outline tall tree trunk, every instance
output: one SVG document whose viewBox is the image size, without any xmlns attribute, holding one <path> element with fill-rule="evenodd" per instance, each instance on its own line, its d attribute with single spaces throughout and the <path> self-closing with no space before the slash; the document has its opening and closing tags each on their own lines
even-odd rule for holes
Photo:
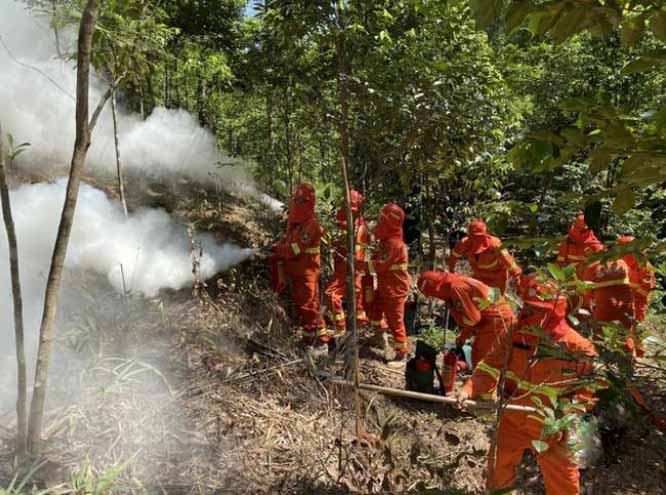
<svg viewBox="0 0 666 495">
<path fill-rule="evenodd" d="M 3 146 L 3 134 L 2 129 L 0 125 L 0 198 L 2 206 L 3 217 L 8 243 L 13 303 L 15 335 L 15 342 L 17 362 L 17 399 L 16 406 L 18 426 L 16 444 L 18 457 L 23 458 L 27 450 L 27 419 L 26 412 L 27 390 L 27 381 L 26 364 L 24 344 L 23 306 L 19 272 L 19 265 L 16 232 L 12 214 L 5 169 L 5 156 Z"/>
<path fill-rule="evenodd" d="M 60 35 L 59 30 L 57 24 L 57 5 L 55 0 L 51 0 L 51 11 L 53 26 L 55 41 L 55 45 L 56 51 L 58 58 L 63 59 L 65 58 L 61 48 Z"/>
<path fill-rule="evenodd" d="M 338 23 L 338 32 L 335 46 L 336 52 L 337 68 L 338 103 L 340 110 L 340 114 L 338 122 L 340 139 L 341 169 L 345 194 L 345 204 L 347 224 L 347 292 L 348 310 L 347 323 L 351 330 L 353 342 L 353 378 L 355 389 L 355 399 L 356 434 L 359 439 L 361 434 L 360 417 L 360 405 L 359 386 L 360 380 L 359 357 L 359 343 L 357 321 L 355 285 L 355 233 L 353 217 L 351 207 L 351 190 L 349 182 L 349 128 L 348 124 L 349 104 L 348 97 L 349 63 L 346 52 L 346 42 L 344 30 L 344 22 L 342 18 L 342 10 L 339 0 L 336 3 L 336 11 Z"/>
<path fill-rule="evenodd" d="M 122 170 L 119 147 L 118 127 L 117 122 L 116 90 L 116 88 L 112 89 L 111 103 L 114 138 L 114 143 L 116 159 L 118 189 L 121 203 L 126 217 L 128 216 L 128 212 L 124 188 L 124 184 Z"/>
<path fill-rule="evenodd" d="M 294 173 L 293 156 L 292 152 L 291 133 L 290 111 L 289 96 L 290 83 L 286 85 L 284 92 L 284 110 L 283 115 L 285 138 L 285 143 L 286 163 L 289 176 L 288 178 L 289 188 L 289 194 L 293 193 Z"/>
<path fill-rule="evenodd" d="M 58 297 L 65 258 L 72 227 L 81 177 L 85 164 L 86 155 L 90 145 L 92 129 L 105 100 L 103 100 L 93 116 L 93 121 L 89 123 L 89 86 L 92 40 L 98 13 L 98 0 L 88 0 L 82 13 L 78 39 L 77 87 L 76 92 L 76 135 L 67 189 L 46 286 L 34 383 L 34 388 L 30 412 L 28 436 L 28 449 L 33 454 L 38 454 L 41 446 L 41 435 L 44 412 L 48 371 L 55 331 L 54 327 Z"/>
</svg>

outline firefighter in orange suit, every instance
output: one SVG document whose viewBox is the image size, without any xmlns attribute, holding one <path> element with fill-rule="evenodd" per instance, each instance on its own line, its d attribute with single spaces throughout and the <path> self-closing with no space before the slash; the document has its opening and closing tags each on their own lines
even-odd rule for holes
<svg viewBox="0 0 666 495">
<path fill-rule="evenodd" d="M 485 222 L 479 219 L 471 221 L 467 230 L 468 236 L 463 238 L 454 248 L 448 260 L 448 267 L 450 272 L 454 272 L 459 258 L 466 257 L 472 267 L 473 277 L 489 286 L 498 288 L 504 294 L 509 276 L 519 278 L 522 271 L 512 256 L 502 245 L 501 240 L 488 234 Z"/>
<path fill-rule="evenodd" d="M 643 263 L 632 254 L 626 254 L 623 259 L 629 268 L 629 276 L 634 302 L 635 319 L 643 324 L 647 315 L 650 294 L 656 286 L 656 280 L 654 268 L 646 258 Z M 630 236 L 623 236 L 617 239 L 618 244 L 629 244 L 636 239 Z"/>
<path fill-rule="evenodd" d="M 334 336 L 345 334 L 345 316 L 343 308 L 343 300 L 346 296 L 347 284 L 347 248 L 348 242 L 347 219 L 345 206 L 341 205 L 336 214 L 336 220 L 340 233 L 333 243 L 334 271 L 332 277 L 325 290 L 326 302 L 330 318 L 334 328 Z M 353 189 L 350 194 L 352 215 L 354 222 L 355 245 L 354 262 L 363 262 L 366 256 L 367 248 L 370 242 L 370 233 L 367 225 L 361 214 L 363 196 Z M 356 315 L 358 324 L 368 324 L 368 318 L 364 309 L 364 295 L 362 285 L 362 273 L 356 273 L 354 282 L 356 299 Z"/>
<path fill-rule="evenodd" d="M 320 313 L 319 290 L 318 285 L 321 269 L 320 244 L 323 232 L 315 213 L 315 189 L 309 184 L 300 184 L 295 190 L 289 203 L 288 225 L 285 237 L 273 247 L 278 266 L 277 273 L 282 279 L 278 285 L 288 285 L 291 291 L 291 295 L 296 306 L 304 344 L 327 349 L 328 336 Z"/>
<path fill-rule="evenodd" d="M 473 278 L 452 273 L 428 271 L 421 275 L 418 282 L 418 287 L 424 295 L 437 298 L 445 301 L 453 318 L 462 329 L 461 333 L 456 342 L 460 346 L 473 335 L 474 341 L 472 348 L 472 362 L 475 367 L 502 337 L 515 323 L 515 316 L 511 307 L 503 296 L 493 304 L 483 304 L 488 299 L 490 290 L 488 286 Z"/>
<path fill-rule="evenodd" d="M 397 204 L 389 203 L 380 210 L 378 222 L 374 232 L 377 245 L 371 261 L 357 263 L 358 269 L 369 274 L 376 274 L 377 280 L 377 288 L 374 294 L 374 300 L 371 306 L 370 320 L 373 327 L 377 333 L 383 332 L 382 321 L 384 317 L 391 333 L 393 347 L 395 351 L 395 355 L 392 361 L 398 365 L 405 362 L 408 351 L 408 343 L 406 329 L 404 321 L 404 309 L 406 300 L 409 294 L 410 280 L 408 272 L 408 250 L 403 238 L 403 232 L 402 228 L 405 216 L 404 212 Z"/>
<path fill-rule="evenodd" d="M 593 360 L 597 353 L 592 343 L 569 326 L 566 320 L 567 304 L 566 298 L 558 296 L 555 287 L 539 282 L 533 275 L 521 278 L 519 290 L 524 306 L 513 334 L 505 334 L 504 339 L 512 339 L 495 347 L 475 369 L 472 376 L 456 394 L 459 404 L 470 398 L 492 398 L 496 393 L 501 371 L 507 361 L 504 392 L 510 404 L 535 407 L 534 398 L 539 398 L 543 404 L 550 404 L 547 395 L 571 399 L 591 407 L 594 399 L 590 376 Z M 579 471 L 568 443 L 568 432 L 562 432 L 552 437 L 543 437 L 543 422 L 539 416 L 528 412 L 504 410 L 501 415 L 498 431 L 496 455 L 489 453 L 488 477 L 487 484 L 491 491 L 509 489 L 516 484 L 516 470 L 521 461 L 525 450 L 534 448 L 532 441 L 539 440 L 549 445 L 545 451 L 535 452 L 544 480 L 547 495 L 580 495 Z M 537 352 L 542 345 L 554 346 L 565 352 L 565 356 L 548 357 Z M 535 326 L 540 328 L 543 336 L 534 333 Z"/>
<path fill-rule="evenodd" d="M 599 323 L 603 323 L 616 321 L 620 323 L 627 329 L 626 346 L 627 351 L 635 355 L 637 346 L 640 342 L 635 334 L 634 318 L 635 316 L 634 301 L 630 282 L 629 267 L 623 259 L 606 261 L 605 263 L 598 262 L 588 265 L 584 273 L 584 278 L 590 285 L 585 294 L 585 305 L 591 312 L 593 320 Z"/>
<path fill-rule="evenodd" d="M 585 262 L 590 255 L 600 252 L 604 250 L 603 244 L 597 239 L 592 229 L 587 226 L 583 212 L 577 213 L 566 238 L 561 242 L 557 258 L 557 262 L 560 266 L 564 267 L 572 264 L 576 266 L 579 279 L 583 279 L 585 268 Z"/>
</svg>

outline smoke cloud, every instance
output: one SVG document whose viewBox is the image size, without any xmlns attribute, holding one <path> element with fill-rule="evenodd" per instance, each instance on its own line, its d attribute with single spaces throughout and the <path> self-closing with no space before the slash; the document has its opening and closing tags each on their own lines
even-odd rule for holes
<svg viewBox="0 0 666 495">
<path fill-rule="evenodd" d="M 76 75 L 73 63 L 59 59 L 56 52 L 53 33 L 47 19 L 31 16 L 22 3 L 11 0 L 0 0 L 0 119 L 5 129 L 12 133 L 17 142 L 31 142 L 30 150 L 19 158 L 18 165 L 25 170 L 48 171 L 60 169 L 69 164 L 75 137 L 75 100 Z M 282 204 L 257 190 L 244 165 L 217 150 L 215 135 L 201 127 L 194 116 L 183 110 L 156 108 L 146 120 L 126 111 L 120 105 L 118 114 L 119 146 L 123 166 L 130 175 L 134 173 L 158 180 L 172 180 L 177 176 L 208 184 L 213 183 L 228 190 L 246 193 L 275 210 L 281 208 Z M 89 170 L 104 172 L 115 172 L 115 153 L 111 112 L 107 105 L 93 134 L 92 144 L 88 156 Z M 106 83 L 97 78 L 91 80 L 90 99 L 91 110 L 96 107 L 107 87 Z M 63 33 L 64 45 L 73 46 L 73 36 Z"/>
</svg>

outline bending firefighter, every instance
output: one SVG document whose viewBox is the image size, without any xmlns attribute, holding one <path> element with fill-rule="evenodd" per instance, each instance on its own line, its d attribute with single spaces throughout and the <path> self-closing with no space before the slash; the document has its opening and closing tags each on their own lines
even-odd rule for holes
<svg viewBox="0 0 666 495">
<path fill-rule="evenodd" d="M 513 335 L 505 334 L 503 343 L 495 347 L 475 369 L 472 376 L 456 394 L 459 404 L 470 398 L 490 398 L 497 392 L 501 371 L 507 362 L 504 388 L 503 392 L 509 403 L 534 407 L 537 397 L 544 404 L 550 404 L 548 397 L 576 401 L 589 408 L 593 402 L 593 392 L 589 375 L 596 352 L 593 345 L 569 326 L 566 320 L 567 305 L 566 298 L 558 296 L 556 288 L 530 277 L 523 277 L 519 286 L 519 294 L 525 303 Z M 544 420 L 533 413 L 504 410 L 501 414 L 497 435 L 496 453 L 489 452 L 487 485 L 490 491 L 511 489 L 516 483 L 516 470 L 521 461 L 525 450 L 535 450 L 534 441 L 542 442 L 536 457 L 542 473 L 547 495 L 580 495 L 579 471 L 568 442 L 569 430 L 560 431 L 552 436 L 544 436 Z M 557 349 L 557 358 L 542 352 L 548 347 Z"/>
<path fill-rule="evenodd" d="M 508 251 L 502 247 L 502 242 L 496 237 L 487 234 L 486 223 L 478 219 L 470 222 L 467 230 L 468 236 L 457 243 L 448 260 L 448 267 L 450 272 L 454 272 L 459 258 L 466 257 L 471 266 L 474 277 L 490 287 L 498 288 L 504 295 L 508 279 L 512 277 L 519 278 L 522 271 Z"/>
<path fill-rule="evenodd" d="M 286 285 L 289 286 L 292 298 L 295 305 L 302 332 L 303 343 L 309 346 L 314 345 L 317 351 L 327 352 L 328 335 L 320 314 L 319 291 L 318 286 L 321 268 L 320 245 L 323 232 L 315 213 L 315 192 L 310 184 L 300 184 L 294 192 L 289 207 L 287 232 L 284 238 L 274 246 L 274 255 L 278 280 L 278 291 Z"/>
<path fill-rule="evenodd" d="M 472 362 L 475 367 L 515 324 L 515 316 L 511 307 L 503 297 L 491 304 L 484 303 L 489 298 L 490 289 L 487 285 L 473 278 L 457 274 L 429 271 L 422 274 L 419 279 L 418 286 L 421 292 L 425 295 L 443 300 L 447 305 L 451 315 L 462 330 L 456 342 L 460 346 L 471 337 L 475 337 L 472 349 Z"/>
<path fill-rule="evenodd" d="M 343 308 L 343 301 L 347 294 L 348 232 L 346 210 L 343 204 L 336 213 L 336 220 L 338 227 L 338 234 L 333 243 L 334 273 L 325 290 L 326 302 L 331 322 L 334 328 L 334 335 L 339 336 L 345 333 L 345 314 Z M 354 256 L 354 262 L 363 262 L 366 257 L 367 248 L 370 242 L 370 232 L 361 212 L 363 201 L 363 196 L 353 189 L 350 194 L 352 215 L 354 222 L 355 249 Z M 354 286 L 355 292 L 356 316 L 358 324 L 368 324 L 368 319 L 364 307 L 364 302 L 361 273 L 355 273 Z"/>
<path fill-rule="evenodd" d="M 374 294 L 374 299 L 370 309 L 370 317 L 371 323 L 378 336 L 383 332 L 382 321 L 384 317 L 391 332 L 391 340 L 395 354 L 391 360 L 398 364 L 404 364 L 408 350 L 408 345 L 406 329 L 404 322 L 404 311 L 405 303 L 409 293 L 410 281 L 408 271 L 408 252 L 407 247 L 403 240 L 403 232 L 402 228 L 405 216 L 403 211 L 397 204 L 389 203 L 380 210 L 378 223 L 375 229 L 374 234 L 378 243 L 371 261 L 358 263 L 357 268 L 361 271 L 371 274 L 375 274 L 377 278 L 377 288 Z"/>
</svg>

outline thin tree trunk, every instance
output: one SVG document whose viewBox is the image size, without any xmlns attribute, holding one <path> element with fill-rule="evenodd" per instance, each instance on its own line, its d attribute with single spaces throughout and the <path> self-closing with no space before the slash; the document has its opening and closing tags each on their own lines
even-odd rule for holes
<svg viewBox="0 0 666 495">
<path fill-rule="evenodd" d="M 289 93 L 290 83 L 285 87 L 284 96 L 284 111 L 283 116 L 285 137 L 285 141 L 286 163 L 289 176 L 289 193 L 293 193 L 294 171 L 291 143 L 291 129 L 290 116 Z"/>
<path fill-rule="evenodd" d="M 65 58 L 61 48 L 60 35 L 59 30 L 57 24 L 57 6 L 55 0 L 51 0 L 52 14 L 52 18 L 55 41 L 55 45 L 56 51 L 58 58 L 63 59 Z"/>
<path fill-rule="evenodd" d="M 48 371 L 55 331 L 54 327 L 58 297 L 65 258 L 72 227 L 81 177 L 85 164 L 86 155 L 90 145 L 93 123 L 89 122 L 89 86 L 92 40 L 98 13 L 98 0 L 88 0 L 82 14 L 78 39 L 78 51 L 76 105 L 76 137 L 66 193 L 46 286 L 34 383 L 34 388 L 30 412 L 28 436 L 28 450 L 33 454 L 38 454 L 41 447 L 41 435 L 44 412 Z"/>
<path fill-rule="evenodd" d="M 114 141 L 116 161 L 118 188 L 121 203 L 126 217 L 128 216 L 128 212 L 124 188 L 124 184 L 121 164 L 119 147 L 119 143 L 117 119 L 116 92 L 114 87 L 111 98 L 112 117 L 113 123 Z"/>
<path fill-rule="evenodd" d="M 355 286 L 355 233 L 353 217 L 351 207 L 351 190 L 348 177 L 349 163 L 349 138 L 348 115 L 349 111 L 348 90 L 349 67 L 345 46 L 346 42 L 343 29 L 342 10 L 338 0 L 336 6 L 339 33 L 336 38 L 338 102 L 340 109 L 339 127 L 340 141 L 341 169 L 345 192 L 345 204 L 347 223 L 347 293 L 348 308 L 347 323 L 351 328 L 353 343 L 353 380 L 355 391 L 355 414 L 356 422 L 355 427 L 357 438 L 361 437 L 360 414 L 360 401 L 359 388 L 360 380 L 359 357 L 359 343 L 357 323 Z"/>
<path fill-rule="evenodd" d="M 5 169 L 5 156 L 3 146 L 3 134 L 2 129 L 0 125 L 0 198 L 2 205 L 3 216 L 8 242 L 13 302 L 17 365 L 18 386 L 16 407 L 18 428 L 17 433 L 16 446 L 19 459 L 25 456 L 27 449 L 27 419 L 26 412 L 27 390 L 27 381 L 26 364 L 24 344 L 23 306 L 19 272 L 19 267 L 17 241 L 15 227 L 12 214 Z"/>
</svg>

